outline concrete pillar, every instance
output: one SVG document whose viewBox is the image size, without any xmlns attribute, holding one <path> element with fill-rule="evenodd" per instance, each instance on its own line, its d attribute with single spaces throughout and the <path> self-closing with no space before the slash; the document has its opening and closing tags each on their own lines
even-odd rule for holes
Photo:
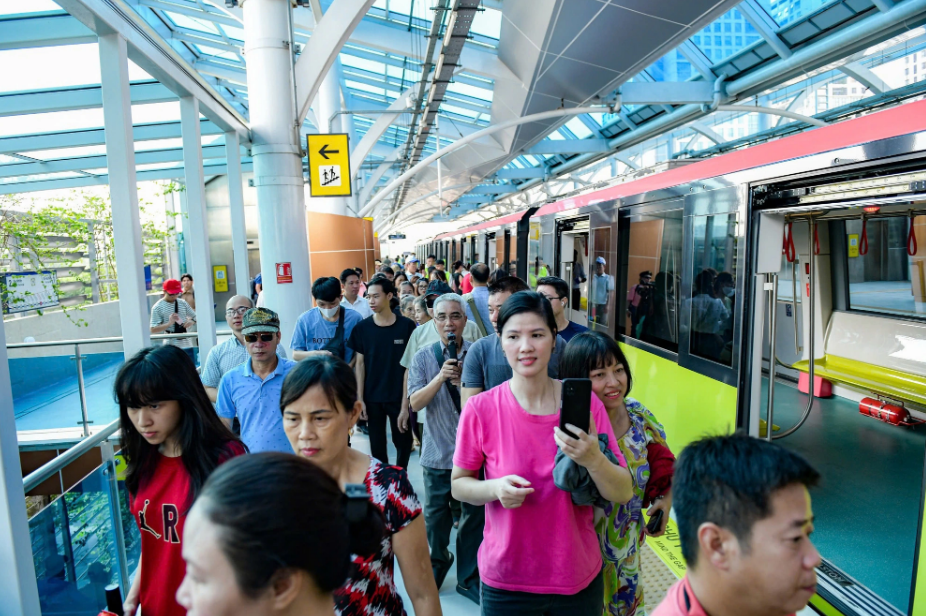
<svg viewBox="0 0 926 616">
<path fill-rule="evenodd" d="M 139 350 L 150 345 L 150 320 L 145 289 L 142 235 L 137 197 L 137 190 L 126 40 L 117 34 L 98 36 L 108 173 L 111 199 L 113 232 L 120 304 L 120 316 L 125 358 L 129 358 Z"/>
<path fill-rule="evenodd" d="M 185 233 L 192 259 L 188 266 L 193 279 L 197 302 L 197 330 L 201 362 L 205 362 L 208 353 L 216 343 L 216 318 L 214 308 L 214 303 L 211 260 L 209 246 L 199 112 L 199 101 L 193 97 L 180 97 L 182 143 L 188 214 L 188 233 Z"/>
<path fill-rule="evenodd" d="M 246 55 L 248 62 L 248 83 L 254 177 L 258 205 L 260 257 L 265 303 L 280 315 L 283 343 L 289 345 L 297 318 L 312 306 L 309 255 L 301 149 L 296 141 L 297 134 L 295 102 L 291 78 L 292 60 L 288 46 L 283 43 L 289 39 L 287 16 L 290 0 L 248 0 L 243 5 Z M 277 284 L 277 263 L 290 263 L 293 283 Z"/>
<path fill-rule="evenodd" d="M 33 616 L 41 613 L 23 490 L 22 474 L 13 405 L 13 400 L 6 345 L 0 345 L 0 572 L 0 595 L 3 599 L 0 613 L 11 616 Z M 0 318 L 0 340 L 5 340 L 3 322 Z"/>
<path fill-rule="evenodd" d="M 235 277 L 234 275 L 235 294 L 250 296 L 247 244 L 240 151 L 238 134 L 233 131 L 225 133 L 225 141 L 228 181 L 232 244 L 233 248 Z"/>
</svg>

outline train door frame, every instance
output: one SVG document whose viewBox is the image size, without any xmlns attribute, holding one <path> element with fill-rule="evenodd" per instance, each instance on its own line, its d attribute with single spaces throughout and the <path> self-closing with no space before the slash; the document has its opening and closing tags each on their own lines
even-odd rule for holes
<svg viewBox="0 0 926 616">
<path fill-rule="evenodd" d="M 516 272 L 517 276 L 526 282 L 528 281 L 528 260 L 531 216 L 539 209 L 535 207 L 527 210 L 516 225 Z"/>
<path fill-rule="evenodd" d="M 497 266 L 506 272 L 510 272 L 510 253 L 511 231 L 508 227 L 504 228 L 503 243 L 503 251 L 504 261 Z"/>
<path fill-rule="evenodd" d="M 612 202 L 608 204 L 597 205 L 588 213 L 589 227 L 588 241 L 589 259 L 599 250 L 596 240 L 596 232 L 607 230 L 609 237 L 604 252 L 609 255 L 610 265 L 605 266 L 610 268 L 610 275 L 614 283 L 613 295 L 607 306 L 609 318 L 606 326 L 592 320 L 592 294 L 594 286 L 591 260 L 589 261 L 588 282 L 587 325 L 590 330 L 603 332 L 616 339 L 616 324 L 622 313 L 619 312 L 620 300 L 617 271 L 619 262 L 618 257 L 618 202 Z"/>
<path fill-rule="evenodd" d="M 572 290 L 573 271 L 572 269 L 567 280 L 562 264 L 571 262 L 563 260 L 563 234 L 572 230 L 584 223 L 588 223 L 589 230 L 585 231 L 586 241 L 586 247 L 588 246 L 590 231 L 590 222 L 588 214 L 583 214 L 560 218 L 551 217 L 543 223 L 551 227 L 554 242 L 553 249 L 553 264 L 555 275 L 566 280 L 571 292 Z M 584 315 L 584 322 L 580 325 L 587 326 L 589 318 L 588 305 L 583 313 L 580 302 L 574 306 L 575 295 L 571 293 L 569 310 Z M 542 235 L 548 232 L 542 229 Z"/>
</svg>

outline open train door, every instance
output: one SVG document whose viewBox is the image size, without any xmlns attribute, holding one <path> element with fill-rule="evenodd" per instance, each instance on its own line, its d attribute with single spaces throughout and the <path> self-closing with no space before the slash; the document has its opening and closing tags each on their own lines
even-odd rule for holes
<svg viewBox="0 0 926 616">
<path fill-rule="evenodd" d="M 554 245 L 553 263 L 555 263 L 556 275 L 565 280 L 570 285 L 571 291 L 569 306 L 569 319 L 577 324 L 588 327 L 588 303 L 589 241 L 590 225 L 588 215 L 557 220 L 552 217 L 542 223 L 545 227 L 550 226 Z M 542 229 L 543 237 L 546 241 L 547 229 Z"/>
</svg>

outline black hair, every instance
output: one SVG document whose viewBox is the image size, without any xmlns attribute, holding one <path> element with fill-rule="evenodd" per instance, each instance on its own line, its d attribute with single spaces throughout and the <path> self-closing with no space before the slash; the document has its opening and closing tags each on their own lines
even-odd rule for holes
<svg viewBox="0 0 926 616">
<path fill-rule="evenodd" d="M 444 259 L 439 259 L 436 261 L 436 265 L 446 265 L 446 264 Z"/>
<path fill-rule="evenodd" d="M 498 268 L 491 273 L 488 281 L 490 286 L 498 282 L 504 278 L 510 277 L 510 273 L 502 268 Z"/>
<path fill-rule="evenodd" d="M 181 451 L 181 459 L 190 477 L 190 489 L 184 511 L 188 509 L 221 458 L 231 454 L 230 444 L 239 440 L 219 419 L 207 395 L 193 362 L 184 350 L 172 345 L 146 347 L 131 357 L 119 370 L 114 383 L 114 396 L 119 407 L 122 453 L 127 463 L 125 484 L 131 494 L 137 494 L 140 487 L 150 479 L 157 461 L 157 446 L 149 444 L 137 430 L 128 415 L 128 408 L 139 408 L 160 402 L 175 400 L 180 405 L 181 415 L 176 438 Z"/>
<path fill-rule="evenodd" d="M 339 279 L 342 284 L 346 284 L 347 280 L 350 276 L 357 276 L 359 279 L 360 275 L 357 269 L 348 268 L 342 271 L 340 275 Z"/>
<path fill-rule="evenodd" d="M 545 277 L 542 277 L 537 280 L 536 287 L 543 285 L 553 287 L 560 299 L 569 297 L 570 289 L 566 281 L 561 278 L 554 276 L 549 276 Z"/>
<path fill-rule="evenodd" d="M 489 281 L 490 270 L 486 264 L 480 262 L 475 264 L 469 269 L 473 280 L 481 284 L 485 284 Z"/>
<path fill-rule="evenodd" d="M 394 296 L 396 293 L 396 288 L 394 282 L 390 280 L 384 275 L 382 276 L 378 276 L 371 280 L 367 286 L 368 294 L 370 288 L 374 286 L 379 286 L 384 295 L 392 294 Z"/>
<path fill-rule="evenodd" d="M 429 282 L 427 279 L 423 277 L 420 277 L 416 280 L 415 285 L 420 286 L 423 282 L 427 288 L 428 284 L 429 286 Z"/>
<path fill-rule="evenodd" d="M 430 276 L 430 273 L 436 270 L 436 266 L 432 265 L 427 267 L 427 272 Z"/>
<path fill-rule="evenodd" d="M 408 277 L 405 273 L 404 270 L 400 270 L 399 272 L 395 274 L 394 281 L 394 282 L 398 283 L 400 278 L 405 279 L 403 280 L 408 281 Z"/>
<path fill-rule="evenodd" d="M 463 262 L 459 260 L 457 260 L 452 264 L 452 268 L 453 270 L 457 270 L 459 268 L 463 267 Z"/>
<path fill-rule="evenodd" d="M 613 361 L 624 367 L 628 382 L 626 394 L 632 389 L 632 376 L 629 364 L 620 347 L 614 339 L 604 333 L 589 331 L 574 336 L 566 346 L 559 362 L 559 378 L 589 378 L 589 374 L 593 371 L 605 368 Z"/>
<path fill-rule="evenodd" d="M 432 254 L 430 254 L 425 258 L 430 259 L 435 259 L 436 261 L 436 255 Z"/>
<path fill-rule="evenodd" d="M 448 272 L 435 269 L 429 273 L 429 278 L 432 276 L 436 276 L 438 280 L 448 284 L 447 273 Z"/>
<path fill-rule="evenodd" d="M 698 529 L 704 522 L 711 522 L 734 533 L 744 550 L 748 552 L 751 532 L 755 523 L 772 515 L 771 497 L 779 490 L 798 483 L 810 488 L 818 484 L 821 475 L 803 457 L 779 445 L 739 433 L 731 435 L 707 437 L 688 445 L 681 453 L 675 467 L 673 479 L 673 507 L 676 513 L 682 553 L 689 567 L 696 567 L 699 549 Z"/>
<path fill-rule="evenodd" d="M 704 269 L 695 277 L 695 284 L 696 294 L 712 294 L 713 290 L 713 284 L 715 276 L 709 269 Z"/>
<path fill-rule="evenodd" d="M 218 542 L 234 571 L 236 582 L 245 596 L 255 598 L 269 586 L 282 571 L 295 569 L 307 572 L 322 592 L 329 593 L 343 586 L 350 573 L 352 554 L 371 555 L 379 551 L 384 533 L 384 523 L 381 511 L 368 499 L 357 521 L 351 522 L 347 516 L 348 500 L 336 481 L 318 466 L 304 458 L 280 452 L 264 452 L 236 458 L 218 468 L 206 484 L 196 506 L 210 522 L 218 527 Z"/>
<path fill-rule="evenodd" d="M 390 265 L 386 264 L 385 264 L 380 267 L 379 272 L 384 274 L 388 272 L 394 274 L 394 271 Z"/>
<path fill-rule="evenodd" d="M 357 384 L 353 369 L 341 359 L 331 355 L 311 356 L 297 363 L 286 376 L 281 387 L 280 402 L 280 412 L 304 395 L 306 391 L 315 386 L 320 386 L 335 409 L 339 405 L 349 413 L 358 399 Z"/>
<path fill-rule="evenodd" d="M 320 277 L 314 281 L 311 291 L 313 296 L 316 300 L 321 300 L 327 302 L 334 302 L 341 296 L 342 292 L 341 284 L 339 279 L 334 277 Z"/>
<path fill-rule="evenodd" d="M 188 279 L 192 282 L 194 281 L 192 275 L 188 273 L 185 273 L 180 277 L 180 281 L 183 281 L 184 279 Z"/>
<path fill-rule="evenodd" d="M 508 319 L 520 314 L 532 313 L 542 317 L 555 339 L 558 332 L 552 306 L 546 297 L 536 292 L 527 290 L 517 292 L 507 299 L 502 306 L 497 319 L 497 330 L 500 336 Z"/>
<path fill-rule="evenodd" d="M 515 294 L 520 292 L 529 290 L 529 286 L 521 279 L 510 275 L 506 275 L 497 279 L 488 286 L 489 295 L 494 295 L 500 293 L 510 293 Z"/>
</svg>

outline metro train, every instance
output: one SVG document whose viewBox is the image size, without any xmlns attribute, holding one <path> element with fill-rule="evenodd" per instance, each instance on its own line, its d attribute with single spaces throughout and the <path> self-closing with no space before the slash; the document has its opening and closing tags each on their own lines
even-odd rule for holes
<svg viewBox="0 0 926 616">
<path fill-rule="evenodd" d="M 616 337 L 628 356 L 634 377 L 632 396 L 644 403 L 663 423 L 675 453 L 701 435 L 742 429 L 756 437 L 771 438 L 803 454 L 823 473 L 823 483 L 812 492 L 816 526 L 814 540 L 824 559 L 812 607 L 821 614 L 926 615 L 926 543 L 923 538 L 926 455 L 926 427 L 916 427 L 926 416 L 926 100 L 900 106 L 546 204 L 438 236 L 416 248 L 418 256 L 483 263 L 515 273 L 534 287 L 539 276 L 557 275 L 571 284 L 570 319 Z M 650 282 L 633 293 L 643 271 L 652 273 Z"/>
</svg>

